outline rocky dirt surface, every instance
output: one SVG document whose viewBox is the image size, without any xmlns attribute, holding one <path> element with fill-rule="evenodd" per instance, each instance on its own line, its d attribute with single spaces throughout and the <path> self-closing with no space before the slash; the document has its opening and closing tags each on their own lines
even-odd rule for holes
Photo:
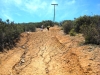
<svg viewBox="0 0 100 75">
<path fill-rule="evenodd" d="M 84 39 L 81 34 L 75 35 L 77 36 L 64 35 L 64 34 L 60 28 L 60 27 L 55 26 L 50 28 L 50 31 L 47 31 L 45 28 L 43 31 L 39 31 L 39 30 L 36 32 L 23 33 L 21 34 L 21 38 L 19 42 L 18 42 L 16 47 L 11 50 L 0 53 L 0 75 L 100 75 L 100 46 L 94 45 L 83 45 Z"/>
</svg>

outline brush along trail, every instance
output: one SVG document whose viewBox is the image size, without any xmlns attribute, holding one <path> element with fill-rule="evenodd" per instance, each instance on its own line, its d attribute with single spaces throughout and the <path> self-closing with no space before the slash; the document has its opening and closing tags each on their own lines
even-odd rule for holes
<svg viewBox="0 0 100 75">
<path fill-rule="evenodd" d="M 21 38 L 19 42 L 18 42 L 16 47 L 8 51 L 2 53 L 1 51 L 0 56 L 0 75 L 100 75 L 100 47 L 96 45 L 83 45 L 84 39 L 81 34 L 79 34 L 75 36 L 65 35 L 61 29 L 60 27 L 54 26 L 56 27 L 51 27 L 49 31 L 45 29 L 43 31 L 39 31 L 39 30 L 35 32 L 23 33 L 21 34 Z"/>
</svg>

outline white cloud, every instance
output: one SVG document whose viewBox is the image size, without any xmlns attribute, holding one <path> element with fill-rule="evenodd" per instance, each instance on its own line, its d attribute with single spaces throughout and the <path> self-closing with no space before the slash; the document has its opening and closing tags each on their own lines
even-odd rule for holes
<svg viewBox="0 0 100 75">
<path fill-rule="evenodd" d="M 16 5 L 18 5 L 22 4 L 22 0 L 11 0 L 14 1 Z"/>
<path fill-rule="evenodd" d="M 6 19 L 10 19 L 8 20 L 13 21 L 13 19 L 11 18 L 12 17 L 6 14 L 3 14 L 3 17 Z"/>
<path fill-rule="evenodd" d="M 92 2 L 93 5 L 93 2 L 85 0 L 0 0 L 0 7 L 1 5 L 0 11 L 1 11 L 0 13 L 0 17 L 4 18 L 2 19 L 6 19 L 8 18 L 12 20 L 15 18 L 15 20 L 20 17 L 22 18 L 24 17 L 28 17 L 34 19 L 53 19 L 54 15 L 54 6 L 50 4 L 56 3 L 54 4 L 58 4 L 58 6 L 56 6 L 56 19 L 58 19 L 62 20 L 62 19 L 75 17 L 81 15 L 87 14 L 91 14 L 90 12 L 96 13 L 97 11 L 99 14 L 100 8 L 100 3 L 98 2 L 97 1 L 96 5 L 95 5 L 95 1 L 93 7 L 95 6 L 95 10 L 94 8 L 93 10 L 91 6 L 90 8 Z"/>
<path fill-rule="evenodd" d="M 13 4 L 16 5 L 20 5 L 21 4 L 23 0 L 2 0 L 3 4 L 6 4 L 4 5 L 9 6 Z"/>
<path fill-rule="evenodd" d="M 70 0 L 66 1 L 66 4 L 69 5 L 75 4 L 76 0 Z"/>
<path fill-rule="evenodd" d="M 71 3 L 72 4 L 73 4 L 77 1 L 76 0 L 72 0 Z"/>
<path fill-rule="evenodd" d="M 1 15 L 4 20 L 9 19 L 10 21 L 14 21 L 13 20 L 11 13 L 7 10 L 1 10 L 1 14 L 3 15 Z"/>
<path fill-rule="evenodd" d="M 18 0 L 20 1 L 15 0 L 15 4 L 18 8 L 27 12 L 32 13 L 38 11 L 42 9 L 44 10 L 47 6 L 47 3 L 45 1 L 37 0 Z M 17 3 L 16 4 L 16 2 L 17 2 Z"/>
<path fill-rule="evenodd" d="M 7 19 L 6 18 L 13 20 L 13 19 L 9 17 L 13 16 L 13 14 L 16 14 L 16 16 L 20 16 L 24 15 L 19 12 L 14 12 L 16 11 L 17 11 L 17 10 L 13 8 L 14 7 L 16 7 L 21 10 L 18 10 L 19 11 L 22 10 L 22 12 L 26 12 L 30 14 L 28 15 L 36 16 L 36 15 L 40 17 L 42 16 L 43 18 L 44 13 L 45 15 L 48 10 L 47 7 L 48 9 L 48 1 L 34 0 L 2 0 L 3 4 L 6 5 L 4 9 L 3 7 L 2 10 L 6 10 L 2 12 L 3 14 L 2 13 L 3 18 Z"/>
<path fill-rule="evenodd" d="M 46 13 L 44 17 L 48 17 L 49 15 L 49 18 L 53 18 L 54 14 L 54 5 L 50 5 L 53 4 L 58 4 L 58 1 L 54 0 L 52 0 L 49 4 L 48 2 L 48 7 L 45 8 L 47 9 Z M 57 11 L 57 6 L 56 9 L 55 11 Z"/>
<path fill-rule="evenodd" d="M 53 8 L 54 7 L 50 5 L 53 3 L 57 3 L 57 1 L 55 0 L 51 0 L 51 2 L 49 1 L 35 0 L 3 0 L 4 4 L 6 5 L 13 5 L 17 7 L 19 9 L 26 12 L 33 14 L 33 13 L 37 14 L 38 13 L 47 12 L 47 14 L 50 14 L 52 12 Z M 7 6 L 5 7 L 8 8 Z M 12 6 L 12 8 L 13 8 L 13 7 Z M 8 9 L 8 11 L 9 11 L 9 10 Z"/>
<path fill-rule="evenodd" d="M 57 4 L 57 1 L 54 0 L 50 3 L 53 4 Z"/>
<path fill-rule="evenodd" d="M 25 9 L 26 7 L 27 11 L 31 12 L 29 11 L 36 11 L 38 8 L 38 6 L 34 5 L 31 3 L 25 3 Z"/>
<path fill-rule="evenodd" d="M 46 2 L 43 2 L 40 7 L 43 9 L 46 9 L 44 8 L 48 5 L 47 4 Z"/>
<path fill-rule="evenodd" d="M 20 16 L 22 15 L 18 13 L 14 13 L 18 16 Z"/>
</svg>

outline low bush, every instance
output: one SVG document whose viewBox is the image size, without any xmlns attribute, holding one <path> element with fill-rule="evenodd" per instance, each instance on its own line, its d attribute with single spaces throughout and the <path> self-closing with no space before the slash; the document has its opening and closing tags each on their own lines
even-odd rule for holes
<svg viewBox="0 0 100 75">
<path fill-rule="evenodd" d="M 72 28 L 73 26 L 73 22 L 69 20 L 69 21 L 64 22 L 62 26 L 63 26 L 63 29 L 64 33 L 68 34 Z"/>
<path fill-rule="evenodd" d="M 72 36 L 75 36 L 76 34 L 75 30 L 73 29 L 71 29 L 69 33 L 71 37 Z"/>
<path fill-rule="evenodd" d="M 85 25 L 81 26 L 81 31 L 83 34 L 85 38 L 85 43 L 99 44 L 100 44 L 100 25 L 92 24 L 90 25 Z"/>
</svg>

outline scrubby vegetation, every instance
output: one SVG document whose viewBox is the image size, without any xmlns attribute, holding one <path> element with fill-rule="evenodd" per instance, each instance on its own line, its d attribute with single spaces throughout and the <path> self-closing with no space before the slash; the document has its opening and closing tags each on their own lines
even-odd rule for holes
<svg viewBox="0 0 100 75">
<path fill-rule="evenodd" d="M 78 33 L 82 33 L 85 39 L 85 43 L 98 44 L 100 44 L 100 17 L 99 15 L 89 16 L 85 15 L 78 18 L 73 19 L 75 20 L 65 20 L 60 23 L 60 25 L 61 25 L 64 32 L 64 33 L 69 34 L 72 36 L 75 36 L 77 32 Z M 45 26 L 43 27 L 51 26 L 51 27 L 55 25 L 53 24 L 59 24 L 56 22 L 54 23 L 50 20 L 39 22 L 22 23 L 18 23 L 10 22 L 8 18 L 5 23 L 4 21 L 1 20 L 3 19 L 0 19 L 0 51 L 3 51 L 4 49 L 5 48 L 9 50 L 10 49 L 14 47 L 15 45 L 16 47 L 16 43 L 20 38 L 20 34 L 23 32 L 32 31 L 30 32 L 35 32 L 36 28 L 40 28 L 42 24 L 43 25 Z"/>
<path fill-rule="evenodd" d="M 73 21 L 69 20 L 65 20 L 67 21 L 64 21 L 62 25 L 63 27 L 64 33 L 68 34 L 73 27 Z"/>
<path fill-rule="evenodd" d="M 70 22 L 67 20 L 62 22 L 63 29 L 66 34 L 68 34 L 68 33 L 73 36 L 74 35 L 76 34 L 74 33 L 82 33 L 85 39 L 85 43 L 98 44 L 100 44 L 100 16 L 99 15 L 89 16 L 83 15 L 85 16 L 80 16 L 82 17 L 76 18 L 74 21 L 70 21 Z"/>
<path fill-rule="evenodd" d="M 54 26 L 53 22 L 51 20 L 47 20 L 45 21 L 32 23 L 30 24 L 35 24 L 33 25 L 37 28 L 41 28 L 41 25 L 45 26 L 43 27 L 52 26 L 50 27 Z"/>
<path fill-rule="evenodd" d="M 20 34 L 23 32 L 28 32 L 26 31 L 35 32 L 36 30 L 36 28 L 40 28 L 42 24 L 43 25 L 45 26 L 43 27 L 47 27 L 49 25 L 50 26 L 54 26 L 53 22 L 50 20 L 39 22 L 34 22 L 36 23 L 31 22 L 27 23 L 14 23 L 14 21 L 12 22 L 11 23 L 9 19 L 6 20 L 6 22 L 2 21 L 2 19 L 0 19 L 0 51 L 2 51 L 6 48 L 8 50 L 14 47 L 15 45 L 16 47 L 16 43 L 19 39 L 20 41 Z"/>
<path fill-rule="evenodd" d="M 76 34 L 75 30 L 73 29 L 71 29 L 69 33 L 71 37 L 72 36 L 75 36 Z"/>
<path fill-rule="evenodd" d="M 27 31 L 35 31 L 35 26 L 34 25 L 30 25 L 29 23 L 29 25 L 21 24 L 16 24 L 13 22 L 10 23 L 8 18 L 6 21 L 8 22 L 3 22 L 1 18 L 0 20 L 0 51 L 3 51 L 4 49 L 5 48 L 9 50 L 9 49 L 13 48 L 16 44 L 16 43 L 20 38 L 20 33 Z"/>
</svg>

